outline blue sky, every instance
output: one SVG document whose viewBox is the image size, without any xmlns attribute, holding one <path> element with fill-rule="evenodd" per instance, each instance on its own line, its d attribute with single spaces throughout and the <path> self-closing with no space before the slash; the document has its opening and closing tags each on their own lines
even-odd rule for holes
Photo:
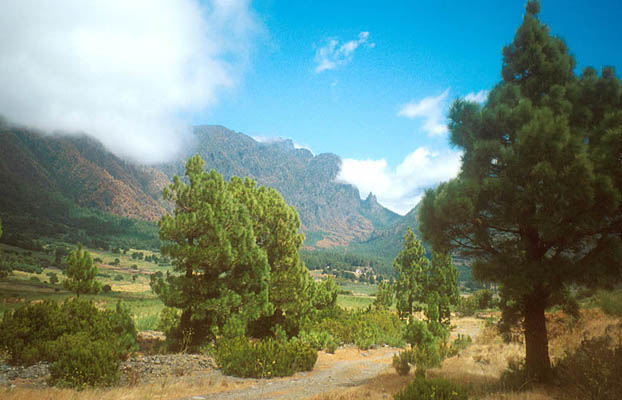
<svg viewBox="0 0 622 400">
<path fill-rule="evenodd" d="M 346 180 L 360 187 L 363 197 L 369 190 L 377 192 L 380 200 L 402 214 L 414 206 L 424 187 L 435 183 L 421 174 L 442 180 L 453 174 L 459 158 L 453 155 L 442 129 L 446 109 L 455 98 L 488 90 L 500 80 L 501 48 L 511 41 L 524 13 L 524 1 L 444 1 L 422 2 L 321 1 L 307 2 L 259 1 L 252 6 L 262 24 L 263 33 L 259 35 L 240 85 L 227 93 L 205 114 L 195 116 L 194 121 L 220 124 L 253 136 L 290 138 L 316 152 L 333 152 L 345 159 L 370 162 L 350 164 L 351 170 Z M 542 3 L 541 20 L 551 27 L 551 32 L 564 38 L 578 61 L 578 67 L 612 65 L 622 68 L 622 30 L 616 22 L 622 15 L 620 2 L 600 2 L 598 9 L 585 1 L 548 1 Z M 418 158 L 419 164 L 400 175 L 396 169 L 416 150 L 424 148 L 428 155 Z M 358 46 L 349 53 L 337 50 L 348 41 Z M 320 63 L 327 58 L 334 63 L 324 70 Z M 408 112 L 399 112 L 411 102 L 411 119 Z M 427 99 L 430 107 L 415 107 Z"/>
<path fill-rule="evenodd" d="M 460 164 L 460 154 L 448 145 L 444 116 L 453 99 L 468 96 L 481 101 L 500 78 L 502 46 L 511 42 L 524 14 L 525 0 L 413 1 L 143 0 L 73 1 L 3 0 L 0 9 L 0 114 L 10 121 L 47 131 L 85 132 L 99 139 L 107 148 L 123 158 L 146 164 L 170 160 L 187 145 L 192 124 L 219 124 L 262 140 L 286 137 L 316 153 L 333 152 L 344 160 L 338 180 L 356 185 L 364 198 L 372 190 L 382 204 L 402 214 L 414 207 L 425 189 L 456 175 Z M 619 1 L 599 1 L 597 7 L 590 2 L 574 0 L 543 0 L 540 18 L 555 34 L 565 39 L 579 67 L 612 65 L 622 72 L 622 7 Z"/>
</svg>

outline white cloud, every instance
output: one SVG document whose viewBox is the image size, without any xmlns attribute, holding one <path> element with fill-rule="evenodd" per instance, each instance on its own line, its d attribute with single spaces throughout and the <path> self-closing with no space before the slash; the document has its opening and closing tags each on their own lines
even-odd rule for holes
<svg viewBox="0 0 622 400">
<path fill-rule="evenodd" d="M 142 162 L 159 161 L 171 157 L 182 145 L 187 129 L 181 116 L 203 110 L 216 102 L 221 89 L 236 85 L 246 62 L 252 37 L 260 29 L 247 0 L 221 0 L 113 0 L 101 1 L 79 0 L 38 1 L 34 0 L 4 0 L 0 4 L 0 112 L 10 121 L 45 130 L 83 131 L 96 137 L 114 153 Z"/>
<path fill-rule="evenodd" d="M 352 60 L 355 50 L 360 46 L 364 44 L 371 48 L 375 47 L 375 43 L 368 43 L 369 32 L 362 32 L 358 34 L 358 39 L 349 41 L 344 43 L 339 46 L 339 41 L 335 39 L 330 39 L 326 45 L 317 49 L 316 51 L 315 58 L 316 65 L 315 72 L 320 73 L 327 70 L 331 70 L 343 65 L 347 64 Z"/>
<path fill-rule="evenodd" d="M 446 125 L 444 114 L 446 107 L 446 101 L 449 94 L 449 89 L 446 89 L 443 93 L 435 97 L 433 96 L 427 97 L 419 101 L 414 100 L 402 106 L 398 112 L 397 116 L 403 116 L 412 119 L 417 118 L 421 118 L 424 120 L 422 129 L 430 135 L 440 135 L 448 132 L 447 123 Z"/>
<path fill-rule="evenodd" d="M 310 146 L 302 144 L 295 142 L 291 139 L 278 136 L 251 136 L 256 142 L 269 144 L 283 142 L 291 142 L 295 149 L 304 149 L 309 150 L 313 155 L 314 153 Z"/>
<path fill-rule="evenodd" d="M 469 93 L 463 98 L 467 101 L 475 102 L 480 104 L 486 102 L 488 98 L 489 91 L 485 90 L 480 90 L 480 91 L 476 93 L 472 92 Z"/>
<path fill-rule="evenodd" d="M 404 160 L 393 170 L 384 159 L 376 160 L 366 160 L 346 159 L 342 160 L 342 166 L 337 180 L 357 186 L 363 199 L 371 192 L 375 194 L 379 202 L 391 210 L 403 215 L 412 209 L 420 200 L 425 189 L 452 178 L 459 173 L 461 162 L 461 152 L 453 151 L 448 151 L 444 153 L 433 153 L 424 147 L 420 147 L 406 156 Z"/>
</svg>

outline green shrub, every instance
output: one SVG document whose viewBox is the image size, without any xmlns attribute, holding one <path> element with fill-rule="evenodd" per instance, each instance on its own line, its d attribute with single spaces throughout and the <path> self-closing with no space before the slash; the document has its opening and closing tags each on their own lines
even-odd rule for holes
<svg viewBox="0 0 622 400">
<path fill-rule="evenodd" d="M 333 353 L 338 346 L 339 345 L 337 341 L 331 333 L 327 331 L 323 331 L 319 332 L 314 330 L 310 332 L 305 331 L 301 331 L 297 338 L 307 343 L 317 350 L 326 350 L 332 353 Z M 329 348 L 333 350 L 329 351 Z"/>
<path fill-rule="evenodd" d="M 251 341 L 245 337 L 238 337 L 229 339 L 223 339 L 218 342 L 216 347 L 215 356 L 217 363 L 225 374 L 242 377 L 267 378 L 289 376 L 299 371 L 311 371 L 317 360 L 317 351 L 309 344 L 300 340 L 293 339 L 289 341 L 277 341 L 271 338 L 266 338 L 259 341 Z"/>
<path fill-rule="evenodd" d="M 325 347 L 325 351 L 331 354 L 334 354 L 339 345 L 335 339 L 331 337 L 327 343 Z"/>
<path fill-rule="evenodd" d="M 407 342 L 411 345 L 410 354 L 410 363 L 415 365 L 416 369 L 416 376 L 420 377 L 424 377 L 427 369 L 439 366 L 443 358 L 447 352 L 446 342 L 449 334 L 446 328 L 436 321 L 430 321 L 426 322 L 410 318 L 404 335 Z"/>
<path fill-rule="evenodd" d="M 597 303 L 599 306 L 606 314 L 619 317 L 622 317 L 622 291 L 613 292 L 609 291 L 599 291 L 597 297 Z"/>
<path fill-rule="evenodd" d="M 15 365 L 30 365 L 39 361 L 52 359 L 51 342 L 63 334 L 63 328 L 57 322 L 59 318 L 59 307 L 57 303 L 48 301 L 42 303 L 24 306 L 17 309 L 12 312 L 5 312 L 0 327 L 0 348 L 6 349 L 8 353 L 8 361 Z"/>
<path fill-rule="evenodd" d="M 410 364 L 412 357 L 411 351 L 403 351 L 393 356 L 392 364 L 396 371 L 400 376 L 405 376 L 409 374 L 410 370 Z"/>
<path fill-rule="evenodd" d="M 160 311 L 157 324 L 155 329 L 162 331 L 168 337 L 173 330 L 179 325 L 181 314 L 178 308 L 166 307 Z"/>
<path fill-rule="evenodd" d="M 428 328 L 428 324 L 423 321 L 411 319 L 406 327 L 404 336 L 406 341 L 413 347 L 419 345 L 430 344 L 434 342 L 435 338 Z"/>
<path fill-rule="evenodd" d="M 442 361 L 441 354 L 438 344 L 436 342 L 414 346 L 411 350 L 411 363 L 415 365 L 416 370 L 415 371 L 417 377 L 425 377 L 426 370 L 430 368 L 439 367 Z"/>
<path fill-rule="evenodd" d="M 472 343 L 472 338 L 468 335 L 457 334 L 458 336 L 451 344 L 448 352 L 446 357 L 452 357 L 456 355 L 466 348 Z"/>
<path fill-rule="evenodd" d="M 364 349 L 379 345 L 386 344 L 391 346 L 400 347 L 404 345 L 403 333 L 404 325 L 397 315 L 387 310 L 377 309 L 355 310 L 350 311 L 335 307 L 330 312 L 319 316 L 315 321 L 309 321 L 302 330 L 308 335 L 322 337 L 322 335 L 331 335 L 337 343 L 352 343 Z M 324 348 L 321 346 L 315 348 Z"/>
<path fill-rule="evenodd" d="M 603 336 L 590 339 L 584 339 L 578 348 L 572 352 L 568 352 L 564 358 L 556 365 L 555 370 L 559 384 L 568 390 L 576 392 L 582 398 L 588 399 L 611 400 L 622 398 L 622 381 L 619 376 L 622 369 L 622 342 L 619 342 L 614 346 L 611 336 Z M 612 324 L 607 330 L 616 329 Z M 622 329 L 622 325 L 618 325 L 617 329 Z"/>
<path fill-rule="evenodd" d="M 401 391 L 394 395 L 394 400 L 467 400 L 468 396 L 465 389 L 445 379 L 429 379 L 417 378 Z"/>
<path fill-rule="evenodd" d="M 112 290 L 110 285 L 108 284 L 106 284 L 102 286 L 102 292 L 104 293 L 108 293 L 112 291 L 110 290 Z"/>
<path fill-rule="evenodd" d="M 72 335 L 64 335 L 57 340 L 54 346 L 56 348 L 57 360 L 50 365 L 50 384 L 63 387 L 72 387 L 81 389 L 87 386 L 110 386 L 118 383 L 120 375 L 120 361 L 115 346 L 108 341 L 102 339 L 94 340 L 85 331 Z"/>
<path fill-rule="evenodd" d="M 67 349 L 56 344 L 65 335 L 74 335 L 83 333 L 93 341 L 104 340 L 114 351 L 117 358 L 121 359 L 125 357 L 136 348 L 136 331 L 128 309 L 118 302 L 116 310 L 99 311 L 90 301 L 75 299 L 60 304 L 50 301 L 25 306 L 4 314 L 0 329 L 0 348 L 4 348 L 8 351 L 10 364 L 19 365 L 30 365 L 40 361 L 55 362 Z"/>
<path fill-rule="evenodd" d="M 115 274 L 114 280 L 117 281 L 121 281 L 123 280 L 123 276 L 121 274 L 117 274 L 116 276 Z"/>
<path fill-rule="evenodd" d="M 482 310 L 492 308 L 493 306 L 493 296 L 492 292 L 488 289 L 484 289 L 480 290 L 475 293 L 475 297 L 477 301 L 478 309 Z"/>
<path fill-rule="evenodd" d="M 43 272 L 43 268 L 41 266 L 37 265 L 33 265 L 19 264 L 19 263 L 15 265 L 14 264 L 13 269 L 29 273 L 41 274 Z"/>
</svg>

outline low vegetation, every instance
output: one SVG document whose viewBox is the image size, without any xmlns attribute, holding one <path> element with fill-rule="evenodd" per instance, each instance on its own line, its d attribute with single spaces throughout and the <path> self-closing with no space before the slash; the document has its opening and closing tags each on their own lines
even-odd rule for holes
<svg viewBox="0 0 622 400">
<path fill-rule="evenodd" d="M 51 301 L 28 305 L 5 314 L 0 325 L 0 347 L 7 352 L 9 361 L 16 365 L 31 365 L 41 361 L 50 362 L 51 384 L 81 388 L 87 386 L 111 385 L 118 383 L 120 361 L 136 348 L 136 331 L 128 309 L 119 304 L 115 310 L 99 311 L 91 301 L 76 299 L 59 303 Z"/>
<path fill-rule="evenodd" d="M 289 376 L 301 371 L 311 371 L 317 360 L 317 351 L 307 342 L 303 340 L 283 338 L 279 341 L 271 338 L 265 338 L 259 341 L 252 341 L 245 337 L 221 339 L 217 344 L 215 356 L 218 365 L 225 374 L 242 377 L 267 378 Z"/>
<path fill-rule="evenodd" d="M 428 399 L 433 400 L 468 400 L 467 390 L 445 379 L 432 379 L 416 378 L 402 390 L 394 396 L 394 400 L 424 400 Z"/>
</svg>

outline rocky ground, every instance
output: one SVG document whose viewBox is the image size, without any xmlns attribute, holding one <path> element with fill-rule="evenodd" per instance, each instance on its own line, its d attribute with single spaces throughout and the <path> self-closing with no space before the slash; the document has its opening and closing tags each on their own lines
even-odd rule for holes
<svg viewBox="0 0 622 400">
<path fill-rule="evenodd" d="M 170 354 L 166 355 L 132 356 L 121 364 L 121 385 L 130 385 L 152 381 L 165 376 L 178 377 L 187 375 L 197 371 L 203 371 L 215 369 L 212 359 L 205 356 L 193 354 Z M 45 387 L 47 378 L 49 378 L 49 363 L 42 362 L 28 367 L 12 366 L 0 362 L 0 385 L 4 386 L 19 383 L 34 387 Z"/>
</svg>

